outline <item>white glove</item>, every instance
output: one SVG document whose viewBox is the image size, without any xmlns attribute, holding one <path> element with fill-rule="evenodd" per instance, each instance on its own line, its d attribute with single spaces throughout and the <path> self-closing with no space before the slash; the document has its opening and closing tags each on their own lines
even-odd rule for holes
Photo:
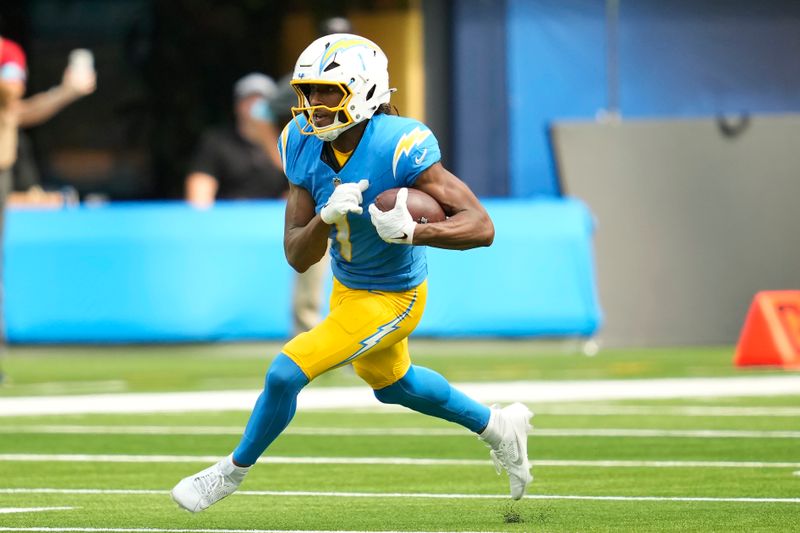
<svg viewBox="0 0 800 533">
<path fill-rule="evenodd" d="M 343 183 L 335 187 L 333 192 L 325 205 L 321 209 L 320 214 L 323 221 L 327 224 L 332 225 L 343 220 L 350 212 L 358 214 L 363 214 L 363 209 L 360 204 L 362 203 L 362 192 L 368 188 L 369 184 L 368 180 L 363 179 L 356 183 Z"/>
<path fill-rule="evenodd" d="M 371 216 L 371 220 L 381 238 L 385 241 L 390 243 L 405 244 L 412 244 L 416 224 L 407 208 L 408 188 L 402 188 L 397 194 L 394 208 L 389 211 L 384 212 L 379 209 L 374 203 L 369 205 L 369 212 Z"/>
</svg>

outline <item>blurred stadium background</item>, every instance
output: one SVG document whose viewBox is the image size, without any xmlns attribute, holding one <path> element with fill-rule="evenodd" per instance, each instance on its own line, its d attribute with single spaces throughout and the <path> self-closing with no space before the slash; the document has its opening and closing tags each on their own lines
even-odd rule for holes
<svg viewBox="0 0 800 533">
<path fill-rule="evenodd" d="M 82 203 L 57 209 L 7 209 L 3 301 L 10 349 L 1 362 L 8 378 L 0 388 L 1 510 L 65 505 L 85 508 L 92 520 L 11 513 L 0 524 L 19 532 L 30 526 L 384 530 L 643 531 L 792 531 L 800 523 L 798 431 L 800 380 L 777 367 L 746 373 L 731 364 L 748 309 L 758 291 L 800 289 L 800 114 L 800 4 L 792 0 L 737 2 L 718 0 L 352 0 L 308 2 L 263 0 L 5 0 L 0 7 L 0 35 L 19 42 L 28 54 L 30 94 L 58 82 L 70 49 L 93 50 L 99 89 L 30 133 L 45 188 L 75 187 Z M 300 435 L 276 452 L 279 456 L 383 455 L 439 459 L 392 484 L 365 466 L 283 466 L 274 484 L 253 481 L 268 509 L 281 509 L 270 524 L 249 513 L 245 498 L 202 523 L 175 516 L 164 498 L 171 484 L 196 466 L 168 464 L 156 475 L 142 458 L 115 466 L 91 467 L 100 454 L 183 454 L 199 463 L 229 450 L 251 401 L 223 403 L 211 417 L 112 413 L 116 394 L 257 391 L 269 360 L 290 333 L 291 272 L 282 255 L 282 201 L 223 203 L 201 212 L 181 202 L 188 160 L 203 127 L 229 119 L 232 84 L 252 70 L 282 77 L 326 17 L 343 16 L 386 51 L 399 112 L 427 122 L 441 143 L 444 162 L 484 200 L 498 227 L 494 247 L 460 253 L 429 249 L 431 297 L 417 336 L 419 361 L 460 383 L 520 384 L 532 405 L 544 437 L 532 436 L 536 497 L 515 511 L 456 494 L 455 500 L 369 501 L 375 511 L 399 515 L 394 521 L 371 520 L 359 505 L 367 492 L 474 493 L 491 497 L 506 489 L 466 463 L 454 476 L 445 461 L 486 459 L 478 447 L 436 446 L 411 430 L 394 449 L 377 434 L 389 420 L 375 418 L 361 405 L 299 415 Z M 113 494 L 54 497 L 53 493 L 84 490 L 129 490 L 134 507 L 102 518 L 101 507 L 122 505 Z M 351 510 L 310 491 L 349 490 Z M 336 388 L 359 385 L 341 371 L 313 386 Z M 334 438 L 352 422 L 367 434 L 366 443 Z M 800 348 L 800 306 L 783 333 Z M 176 401 L 170 397 L 118 396 L 130 405 Z M 344 481 L 339 488 L 314 485 L 318 473 Z M 395 418 L 413 429 L 437 429 L 431 422 Z M 481 389 L 485 401 L 510 401 L 495 389 Z M 186 411 L 209 409 L 199 400 L 177 406 Z M 300 490 L 296 500 L 269 490 Z M 29 464 L 37 482 L 18 471 Z M 137 518 L 138 505 L 152 510 Z M 629 392 L 631 383 L 649 392 Z"/>
<path fill-rule="evenodd" d="M 202 128 L 224 120 L 230 111 L 230 86 L 243 74 L 257 69 L 280 79 L 326 17 L 345 14 L 359 32 L 378 41 L 387 50 L 398 109 L 431 125 L 443 148 L 444 163 L 489 202 L 500 229 L 496 247 L 459 262 L 474 290 L 466 302 L 461 280 L 449 275 L 455 255 L 432 252 L 432 300 L 420 333 L 441 336 L 598 335 L 607 346 L 630 346 L 734 343 L 754 293 L 800 286 L 800 248 L 792 245 L 798 220 L 798 152 L 795 148 L 800 102 L 800 72 L 796 64 L 800 8 L 793 2 L 634 2 L 576 0 L 482 1 L 196 2 L 4 1 L 1 34 L 20 42 L 29 54 L 29 93 L 45 89 L 58 80 L 69 49 L 83 47 L 95 52 L 99 90 L 30 132 L 46 188 L 75 187 L 84 200 L 109 199 L 105 206 L 46 212 L 10 213 L 7 236 L 6 305 L 10 340 L 22 342 L 205 340 L 228 338 L 281 338 L 288 334 L 289 271 L 280 255 L 281 206 L 265 206 L 248 215 L 223 207 L 201 217 L 172 200 L 181 199 L 188 160 Z M 160 204 L 123 204 L 136 199 Z"/>
</svg>

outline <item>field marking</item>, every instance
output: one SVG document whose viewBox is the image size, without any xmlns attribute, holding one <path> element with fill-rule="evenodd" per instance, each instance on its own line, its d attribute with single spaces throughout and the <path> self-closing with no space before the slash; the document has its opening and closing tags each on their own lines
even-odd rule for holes
<svg viewBox="0 0 800 533">
<path fill-rule="evenodd" d="M 745 430 L 678 430 L 656 429 L 607 429 L 603 428 L 597 429 L 563 429 L 551 429 L 533 430 L 532 435 L 537 436 L 562 437 L 566 436 L 585 437 L 614 437 L 657 438 L 661 437 L 672 438 L 746 438 L 767 439 L 782 438 L 795 439 L 800 438 L 800 431 L 772 430 L 759 431 Z"/>
<path fill-rule="evenodd" d="M 237 496 L 317 497 L 348 498 L 412 498 L 435 499 L 509 499 L 508 494 L 470 494 L 448 493 L 390 493 L 315 491 L 270 491 L 242 490 L 233 494 Z M 781 503 L 800 504 L 800 498 L 746 497 L 703 497 L 681 496 L 619 496 L 528 494 L 523 498 L 535 500 L 586 500 L 609 501 L 653 501 L 676 502 L 713 502 L 736 503 Z M 88 495 L 99 494 L 122 495 L 165 495 L 170 492 L 165 490 L 131 489 L 61 489 L 49 488 L 27 489 L 19 488 L 17 489 L 0 489 L 0 493 L 21 494 L 73 494 Z"/>
<path fill-rule="evenodd" d="M 60 527 L 56 528 L 46 527 L 0 527 L 0 531 L 15 532 L 63 532 L 110 533 L 319 533 L 320 530 L 280 530 L 272 529 L 268 530 L 260 529 L 172 529 L 150 528 L 107 528 L 85 527 Z M 361 533 L 358 531 L 328 531 L 326 529 L 324 533 Z M 394 532 L 388 531 L 380 533 L 430 533 L 428 532 L 416 532 L 412 531 L 400 532 Z M 438 533 L 480 533 L 478 532 L 435 532 Z"/>
<path fill-rule="evenodd" d="M 791 469 L 800 468 L 800 462 L 710 461 L 638 460 L 531 460 L 533 466 L 562 467 L 638 468 L 786 468 Z M 300 457 L 269 456 L 258 458 L 258 464 L 311 464 L 380 465 L 437 466 L 484 466 L 492 464 L 490 460 L 460 459 L 405 458 L 395 457 Z M 39 462 L 94 462 L 117 463 L 213 463 L 219 460 L 220 456 L 137 455 L 47 454 L 0 454 L 0 461 Z"/>
<path fill-rule="evenodd" d="M 800 417 L 800 408 L 783 406 L 767 407 L 750 407 L 694 406 L 637 406 L 615 405 L 568 406 L 542 405 L 536 407 L 536 412 L 541 415 L 580 416 L 659 416 L 716 417 Z"/>
<path fill-rule="evenodd" d="M 531 433 L 535 437 L 620 437 L 643 438 L 740 438 L 767 439 L 800 439 L 800 431 L 782 430 L 712 430 L 704 429 L 682 430 L 660 429 L 594 428 L 559 428 L 557 429 L 536 429 Z M 82 425 L 14 425 L 0 427 L 0 433 L 63 434 L 82 434 L 107 435 L 122 434 L 149 435 L 240 435 L 244 428 L 240 426 L 105 426 Z M 474 437 L 468 430 L 458 428 L 380 428 L 296 427 L 285 430 L 283 434 L 313 436 L 356 436 L 393 437 L 398 436 L 445 437 L 457 436 Z"/>
<path fill-rule="evenodd" d="M 334 464 L 357 465 L 402 465 L 425 466 L 483 466 L 492 464 L 491 460 L 410 458 L 393 457 L 292 457 L 269 456 L 258 458 L 258 464 Z M 0 454 L 0 461 L 45 462 L 96 462 L 119 463 L 213 463 L 219 460 L 220 456 L 182 456 L 160 455 L 121 455 L 63 454 Z"/>
<path fill-rule="evenodd" d="M 128 390 L 128 383 L 124 380 L 101 380 L 99 381 L 81 381 L 47 382 L 15 385 L 15 390 L 21 392 L 28 393 L 53 395 L 60 394 L 84 394 L 113 393 L 124 392 Z"/>
<path fill-rule="evenodd" d="M 530 381 L 453 384 L 472 398 L 485 403 L 522 401 L 527 403 L 592 401 L 605 400 L 797 395 L 800 390 L 800 375 L 780 375 L 776 376 L 750 376 L 719 378 L 681 378 L 571 381 Z M 0 416 L 59 414 L 171 412 L 242 410 L 250 411 L 261 390 L 244 391 L 215 391 L 159 393 L 131 393 L 36 397 L 12 397 L 0 398 Z M 302 391 L 298 398 L 298 408 L 325 410 L 348 408 L 373 407 L 378 408 L 379 404 L 369 387 L 312 387 Z"/>
<path fill-rule="evenodd" d="M 25 513 L 41 512 L 50 511 L 55 511 L 72 510 L 76 507 L 40 507 L 18 508 L 9 507 L 7 508 L 0 508 L 0 514 Z"/>
</svg>

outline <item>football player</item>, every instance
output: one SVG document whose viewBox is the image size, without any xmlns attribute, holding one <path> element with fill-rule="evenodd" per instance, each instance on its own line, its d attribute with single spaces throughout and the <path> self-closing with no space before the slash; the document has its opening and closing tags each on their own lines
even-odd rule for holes
<svg viewBox="0 0 800 533">
<path fill-rule="evenodd" d="M 532 479 L 527 453 L 527 433 L 532 412 L 518 402 L 501 409 L 487 407 L 452 387 L 442 375 L 411 363 L 407 339 L 422 317 L 427 295 L 425 245 L 462 250 L 492 244 L 495 229 L 487 212 L 468 187 L 440 164 L 439 146 L 432 132 L 421 122 L 395 115 L 391 106 L 387 58 L 374 42 L 353 34 L 331 34 L 313 41 L 298 58 L 292 80 L 299 104 L 291 109 L 295 119 L 282 132 L 278 143 L 284 170 L 291 184 L 286 207 L 284 245 L 288 262 L 301 273 L 322 258 L 330 235 L 334 283 L 328 317 L 315 328 L 290 340 L 272 363 L 266 375 L 265 388 L 256 403 L 241 440 L 233 453 L 205 470 L 181 480 L 172 491 L 173 500 L 191 512 L 201 511 L 235 491 L 251 467 L 292 420 L 299 391 L 321 373 L 348 364 L 372 387 L 379 402 L 402 405 L 416 411 L 460 424 L 478 435 L 490 447 L 493 460 L 508 472 L 512 499 L 521 499 Z M 443 222 L 416 224 L 406 206 L 407 187 L 419 188 L 437 200 L 449 217 Z M 402 186 L 393 209 L 383 212 L 372 203 L 381 191 Z"/>
</svg>

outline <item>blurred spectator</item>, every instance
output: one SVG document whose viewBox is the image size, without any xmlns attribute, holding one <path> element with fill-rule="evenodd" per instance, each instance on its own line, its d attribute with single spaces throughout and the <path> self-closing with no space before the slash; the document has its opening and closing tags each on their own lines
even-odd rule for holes
<svg viewBox="0 0 800 533">
<path fill-rule="evenodd" d="M 29 188 L 22 193 L 10 193 L 14 187 L 14 166 L 18 159 L 20 145 L 18 128 L 38 125 L 46 121 L 72 102 L 93 92 L 96 87 L 96 76 L 91 58 L 91 52 L 84 50 L 74 51 L 64 72 L 61 84 L 23 100 L 27 79 L 27 65 L 25 53 L 17 43 L 0 36 L 0 237 L 4 226 L 4 214 L 6 203 L 62 206 L 63 199 L 60 193 L 45 193 L 37 183 L 29 183 Z M 5 330 L 4 317 L 0 316 L 0 350 L 5 346 Z"/>
<path fill-rule="evenodd" d="M 63 74 L 61 83 L 48 90 L 23 99 L 26 88 L 27 74 L 27 65 L 24 51 L 13 41 L 0 37 L 0 83 L 3 89 L 3 134 L 0 143 L 0 166 L 2 170 L 0 200 L 1 204 L 47 207 L 60 207 L 66 199 L 61 192 L 49 192 L 42 189 L 30 141 L 17 129 L 41 125 L 71 103 L 94 92 L 96 87 L 96 75 L 91 52 L 87 50 L 74 50 L 69 57 L 69 62 Z M 12 161 L 8 164 L 9 154 L 13 154 Z"/>
<path fill-rule="evenodd" d="M 24 52 L 15 42 L 0 37 L 0 172 L 2 172 L 2 181 L 0 185 L 0 201 L 4 204 L 5 196 L 10 186 L 11 174 L 11 168 L 16 160 L 17 153 L 20 100 L 25 91 L 26 69 L 26 60 Z"/>
<path fill-rule="evenodd" d="M 196 207 L 204 208 L 212 206 L 216 199 L 263 199 L 284 197 L 288 187 L 277 146 L 279 131 L 272 113 L 270 103 L 277 93 L 277 87 L 271 77 L 254 72 L 239 80 L 234 86 L 234 105 L 235 123 L 232 127 L 210 130 L 203 135 L 190 167 L 185 186 L 187 200 Z M 322 278 L 328 267 L 328 262 L 324 260 L 304 273 L 296 275 L 293 298 L 293 326 L 296 333 L 308 330 L 319 322 L 322 293 Z"/>
<path fill-rule="evenodd" d="M 235 123 L 233 127 L 210 130 L 204 133 L 190 166 L 190 170 L 186 180 L 186 199 L 195 206 L 204 207 L 212 205 L 216 199 L 278 198 L 283 196 L 289 186 L 283 175 L 281 162 L 277 147 L 278 130 L 272 119 L 268 102 L 275 95 L 276 87 L 272 79 L 262 74 L 253 73 L 237 81 L 234 90 L 234 105 Z"/>
</svg>

